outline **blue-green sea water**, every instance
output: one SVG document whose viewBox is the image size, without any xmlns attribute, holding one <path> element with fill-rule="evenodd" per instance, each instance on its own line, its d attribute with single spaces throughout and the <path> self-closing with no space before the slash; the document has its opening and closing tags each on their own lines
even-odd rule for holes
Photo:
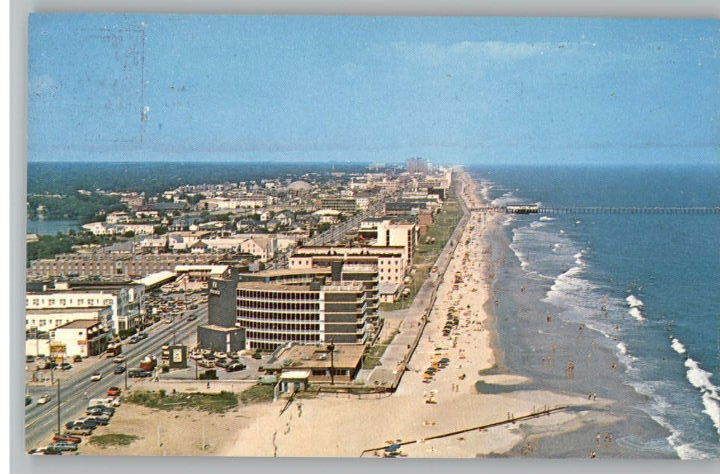
<svg viewBox="0 0 720 474">
<path fill-rule="evenodd" d="M 720 458 L 720 235 L 720 214 L 660 214 L 568 213 L 507 216 L 503 228 L 512 251 L 504 281 L 499 279 L 497 292 L 521 278 L 522 299 L 509 293 L 498 303 L 500 340 L 508 345 L 530 331 L 530 326 L 519 327 L 517 315 L 522 313 L 524 321 L 541 321 L 532 331 L 545 335 L 555 318 L 580 333 L 586 328 L 583 341 L 593 338 L 588 344 L 611 351 L 619 363 L 611 365 L 619 380 L 635 393 L 620 401 L 660 426 L 655 440 L 631 430 L 620 437 L 627 453 L 649 451 L 687 458 Z M 469 168 L 472 173 L 490 188 L 486 197 L 496 205 L 539 202 L 544 206 L 615 207 L 638 206 L 720 206 L 720 166 L 629 167 L 523 167 Z M 552 381 L 553 372 L 526 354 L 511 351 L 507 363 L 514 368 Z M 589 353 L 587 365 L 577 361 L 578 371 L 588 366 L 587 387 L 594 379 L 600 390 L 614 383 L 599 360 Z M 576 340 L 567 337 L 553 341 L 552 353 L 562 353 L 562 345 L 576 345 Z M 541 353 L 542 343 L 532 349 Z M 575 390 L 583 381 L 575 381 Z"/>
</svg>

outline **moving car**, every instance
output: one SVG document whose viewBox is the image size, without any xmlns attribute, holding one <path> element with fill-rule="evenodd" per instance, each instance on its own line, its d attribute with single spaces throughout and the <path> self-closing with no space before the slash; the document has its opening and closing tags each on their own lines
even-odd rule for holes
<svg viewBox="0 0 720 474">
<path fill-rule="evenodd" d="M 37 400 L 37 404 L 41 405 L 44 404 L 48 403 L 52 398 L 51 395 L 43 395 Z"/>
<path fill-rule="evenodd" d="M 113 358 L 113 362 L 117 364 L 119 364 L 125 362 L 127 358 L 126 356 L 121 354 Z"/>
<path fill-rule="evenodd" d="M 125 368 L 123 365 L 119 365 L 115 367 L 113 371 L 114 374 L 120 374 L 124 373 L 126 369 Z"/>
<path fill-rule="evenodd" d="M 92 374 L 90 378 L 91 381 L 98 381 L 102 379 L 102 373 L 98 372 L 96 372 Z"/>
</svg>

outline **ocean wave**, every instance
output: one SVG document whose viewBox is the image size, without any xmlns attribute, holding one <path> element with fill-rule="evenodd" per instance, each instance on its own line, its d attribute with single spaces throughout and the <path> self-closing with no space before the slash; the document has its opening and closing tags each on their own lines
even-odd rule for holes
<svg viewBox="0 0 720 474">
<path fill-rule="evenodd" d="M 645 320 L 641 310 L 644 306 L 643 302 L 635 296 L 631 294 L 626 299 L 627 303 L 630 308 L 628 312 L 634 319 L 641 322 Z"/>
<path fill-rule="evenodd" d="M 681 355 L 686 353 L 686 349 L 684 345 L 676 338 L 673 338 L 671 342 L 671 346 L 673 350 L 675 350 L 678 354 L 682 354 Z"/>
<path fill-rule="evenodd" d="M 640 322 L 644 321 L 645 319 L 641 312 L 638 308 L 634 307 L 629 310 L 628 313 L 631 316 L 635 319 Z"/>
<path fill-rule="evenodd" d="M 541 221 L 552 221 L 556 219 L 551 217 L 546 216 L 542 216 L 538 219 Z"/>
<path fill-rule="evenodd" d="M 575 260 L 576 265 L 581 266 L 585 266 L 585 262 L 582 259 L 583 253 L 582 251 L 573 255 L 573 257 Z"/>
<path fill-rule="evenodd" d="M 635 296 L 631 294 L 626 299 L 627 302 L 630 307 L 643 307 L 644 303 L 639 299 Z"/>
<path fill-rule="evenodd" d="M 702 395 L 702 400 L 704 407 L 703 413 L 707 414 L 710 417 L 717 432 L 720 436 L 720 396 L 718 387 L 713 384 L 710 380 L 713 374 L 702 369 L 696 361 L 690 358 L 686 358 L 684 365 L 688 369 L 686 375 L 688 380 L 694 387 L 699 389 Z"/>
<path fill-rule="evenodd" d="M 530 223 L 530 227 L 533 228 L 537 228 L 541 227 L 545 225 L 543 222 L 537 221 L 533 221 L 535 222 Z"/>
</svg>

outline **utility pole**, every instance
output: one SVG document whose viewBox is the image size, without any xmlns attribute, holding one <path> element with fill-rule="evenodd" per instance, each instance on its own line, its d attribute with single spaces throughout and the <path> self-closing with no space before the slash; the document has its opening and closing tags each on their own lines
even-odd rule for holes
<svg viewBox="0 0 720 474">
<path fill-rule="evenodd" d="M 334 385 L 334 349 L 335 347 L 331 339 L 330 343 L 327 347 L 330 352 L 330 361 L 331 365 L 330 370 L 331 381 L 331 385 Z"/>
<path fill-rule="evenodd" d="M 127 362 L 128 360 L 126 355 L 125 361 L 124 368 L 125 366 L 124 375 L 124 383 L 125 389 L 127 392 L 128 386 L 128 371 Z"/>
<path fill-rule="evenodd" d="M 60 379 L 58 379 L 57 382 L 57 430 L 56 434 L 59 436 L 61 434 L 60 423 L 61 425 L 60 416 L 60 401 L 61 403 L 60 396 Z"/>
</svg>

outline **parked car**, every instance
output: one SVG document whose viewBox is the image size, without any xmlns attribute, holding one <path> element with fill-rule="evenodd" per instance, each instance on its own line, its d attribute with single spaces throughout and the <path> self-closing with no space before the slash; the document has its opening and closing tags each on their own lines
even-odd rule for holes
<svg viewBox="0 0 720 474">
<path fill-rule="evenodd" d="M 45 455 L 61 455 L 63 451 L 52 446 L 48 446 L 48 447 L 38 450 L 38 453 Z"/>
<path fill-rule="evenodd" d="M 254 352 L 252 356 L 253 359 L 258 359 L 258 360 L 262 358 L 262 354 L 259 352 Z"/>
<path fill-rule="evenodd" d="M 124 373 L 126 369 L 125 368 L 123 365 L 118 365 L 114 368 L 113 373 L 116 374 L 120 374 Z"/>
<path fill-rule="evenodd" d="M 218 367 L 223 368 L 227 368 L 233 362 L 229 359 L 225 358 L 221 359 L 219 359 L 215 361 L 215 366 Z"/>
<path fill-rule="evenodd" d="M 148 334 L 144 332 L 142 332 L 137 335 L 138 340 L 143 340 L 148 338 Z"/>
<path fill-rule="evenodd" d="M 56 435 L 51 439 L 52 443 L 60 442 L 62 441 L 69 442 L 77 444 L 81 442 L 82 438 L 81 438 L 77 436 L 65 435 Z"/>
<path fill-rule="evenodd" d="M 90 378 L 91 381 L 98 381 L 102 379 L 102 373 L 100 372 L 96 372 L 92 374 Z"/>
<path fill-rule="evenodd" d="M 133 336 L 129 338 L 127 342 L 130 344 L 135 344 L 139 342 L 139 338 L 136 337 L 138 336 Z"/>
<path fill-rule="evenodd" d="M 110 420 L 108 416 L 106 415 L 89 415 L 87 419 L 86 417 L 86 422 L 91 421 L 96 423 L 97 425 L 104 426 L 108 425 Z"/>
<path fill-rule="evenodd" d="M 25 406 L 26 406 L 32 403 L 32 398 L 30 396 L 26 396 L 25 399 Z"/>
<path fill-rule="evenodd" d="M 226 371 L 229 372 L 240 371 L 245 369 L 246 367 L 244 364 L 240 363 L 231 363 L 226 367 Z"/>
<path fill-rule="evenodd" d="M 122 390 L 118 387 L 114 386 L 108 389 L 107 394 L 109 397 L 115 397 L 120 395 L 121 391 Z"/>
<path fill-rule="evenodd" d="M 42 405 L 47 403 L 52 399 L 51 395 L 43 395 L 37 400 L 37 404 Z"/>
<path fill-rule="evenodd" d="M 27 355 L 26 358 L 26 363 L 31 363 L 35 361 L 35 356 L 31 355 Z"/>
<path fill-rule="evenodd" d="M 132 378 L 145 378 L 152 377 L 152 372 L 147 371 L 140 369 L 134 369 L 128 372 L 128 376 Z"/>
<path fill-rule="evenodd" d="M 72 364 L 65 362 L 63 362 L 60 367 L 60 369 L 64 371 L 65 370 L 69 370 L 73 368 Z"/>
<path fill-rule="evenodd" d="M 83 358 L 81 357 L 83 356 L 77 355 L 73 357 L 73 362 L 77 363 L 78 362 L 82 362 Z"/>
<path fill-rule="evenodd" d="M 76 451 L 78 448 L 77 444 L 62 441 L 60 442 L 54 443 L 50 445 L 46 448 L 46 450 L 51 449 L 55 449 L 61 451 Z"/>
<path fill-rule="evenodd" d="M 77 435 L 84 436 L 90 435 L 92 432 L 92 430 L 87 428 L 83 428 L 82 426 L 78 426 L 76 427 L 72 427 L 66 430 L 64 434 L 66 435 L 77 436 Z"/>
</svg>

